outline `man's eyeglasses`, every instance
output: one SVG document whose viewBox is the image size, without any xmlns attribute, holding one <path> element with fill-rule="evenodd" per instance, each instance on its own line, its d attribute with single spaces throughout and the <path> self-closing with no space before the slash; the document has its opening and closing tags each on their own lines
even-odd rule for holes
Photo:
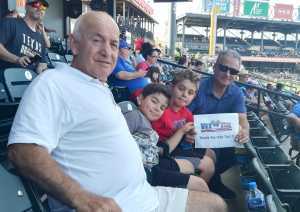
<svg viewBox="0 0 300 212">
<path fill-rule="evenodd" d="M 42 11 L 46 11 L 47 9 L 47 7 L 40 2 L 38 1 L 36 2 L 31 3 L 27 4 L 34 8 L 37 9 L 41 10 Z"/>
<path fill-rule="evenodd" d="M 222 72 L 227 73 L 229 71 L 231 75 L 237 75 L 239 72 L 240 71 L 233 68 L 231 68 L 227 66 L 222 64 L 218 64 L 218 69 Z"/>
</svg>

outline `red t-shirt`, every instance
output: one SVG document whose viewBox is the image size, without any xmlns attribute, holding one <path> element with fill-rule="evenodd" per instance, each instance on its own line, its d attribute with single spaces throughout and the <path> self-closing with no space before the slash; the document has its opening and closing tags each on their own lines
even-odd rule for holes
<svg viewBox="0 0 300 212">
<path fill-rule="evenodd" d="M 148 71 L 149 66 L 150 67 L 148 63 L 145 61 L 140 63 L 139 63 L 136 68 L 138 70 Z"/>
<path fill-rule="evenodd" d="M 160 138 L 158 140 L 163 141 L 167 139 L 173 135 L 176 131 L 178 129 L 185 125 L 188 122 L 193 122 L 193 116 L 191 112 L 185 107 L 181 108 L 178 112 L 173 111 L 169 106 L 164 112 L 161 118 L 158 120 L 151 123 L 154 130 L 158 133 Z"/>
</svg>

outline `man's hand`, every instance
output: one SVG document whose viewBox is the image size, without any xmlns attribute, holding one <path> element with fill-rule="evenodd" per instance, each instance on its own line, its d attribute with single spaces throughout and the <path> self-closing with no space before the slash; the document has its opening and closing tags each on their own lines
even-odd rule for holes
<svg viewBox="0 0 300 212">
<path fill-rule="evenodd" d="M 137 77 L 144 77 L 147 73 L 147 72 L 143 70 L 139 70 L 135 73 L 137 73 Z"/>
<path fill-rule="evenodd" d="M 247 129 L 243 129 L 241 126 L 239 132 L 235 138 L 235 141 L 241 143 L 241 144 L 246 143 L 249 141 L 249 131 Z"/>
<path fill-rule="evenodd" d="M 122 211 L 115 201 L 111 198 L 101 197 L 91 193 L 86 192 L 86 193 L 82 195 L 83 194 L 78 195 L 78 199 L 76 202 L 79 204 L 75 208 L 77 212 L 120 212 Z"/>
<path fill-rule="evenodd" d="M 43 23 L 39 23 L 38 25 L 37 23 L 36 30 L 42 33 L 46 31 L 45 30 Z"/>
<path fill-rule="evenodd" d="M 27 56 L 21 56 L 23 57 L 19 57 L 16 62 L 18 64 L 22 66 L 23 67 L 24 67 L 28 66 L 31 62 L 30 58 Z"/>
</svg>

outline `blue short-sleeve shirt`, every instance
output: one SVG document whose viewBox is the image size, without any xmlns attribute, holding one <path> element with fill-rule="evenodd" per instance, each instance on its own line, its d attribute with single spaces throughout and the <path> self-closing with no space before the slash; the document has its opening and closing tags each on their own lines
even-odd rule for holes
<svg viewBox="0 0 300 212">
<path fill-rule="evenodd" d="M 293 113 L 298 117 L 300 117 L 300 102 L 299 102 L 295 105 L 294 106 L 292 110 L 292 114 Z M 300 138 L 300 133 L 299 132 L 295 134 L 295 138 L 299 140 Z"/>
<path fill-rule="evenodd" d="M 245 103 L 245 99 L 243 94 L 239 87 L 233 83 L 228 86 L 224 94 L 221 98 L 216 97 L 213 93 L 213 83 L 214 77 L 210 77 L 205 79 L 201 81 L 200 87 L 195 98 L 189 106 L 189 108 L 193 114 L 204 114 L 227 113 L 245 113 L 246 111 Z"/>
<path fill-rule="evenodd" d="M 121 71 L 134 72 L 136 71 L 134 66 L 127 60 L 123 58 L 119 57 L 118 58 L 117 63 L 112 73 L 111 81 L 111 85 L 116 86 L 121 86 L 128 87 L 130 92 L 132 93 L 138 89 L 141 89 L 145 87 L 150 82 L 144 77 L 140 77 L 135 79 L 129 80 L 124 80 L 118 79 L 116 75 Z"/>
<path fill-rule="evenodd" d="M 293 113 L 298 117 L 300 117 L 300 102 L 299 102 L 293 107 L 292 112 Z"/>
</svg>

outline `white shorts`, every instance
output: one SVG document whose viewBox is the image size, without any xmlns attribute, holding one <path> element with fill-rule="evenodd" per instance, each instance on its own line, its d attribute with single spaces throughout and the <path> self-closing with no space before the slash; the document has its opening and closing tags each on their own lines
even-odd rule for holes
<svg viewBox="0 0 300 212">
<path fill-rule="evenodd" d="M 184 212 L 186 211 L 186 207 L 188 195 L 188 191 L 187 189 L 168 187 L 162 187 L 158 186 L 156 187 L 152 187 L 157 191 L 158 195 L 159 203 L 159 207 L 155 210 L 152 212 Z"/>
</svg>

